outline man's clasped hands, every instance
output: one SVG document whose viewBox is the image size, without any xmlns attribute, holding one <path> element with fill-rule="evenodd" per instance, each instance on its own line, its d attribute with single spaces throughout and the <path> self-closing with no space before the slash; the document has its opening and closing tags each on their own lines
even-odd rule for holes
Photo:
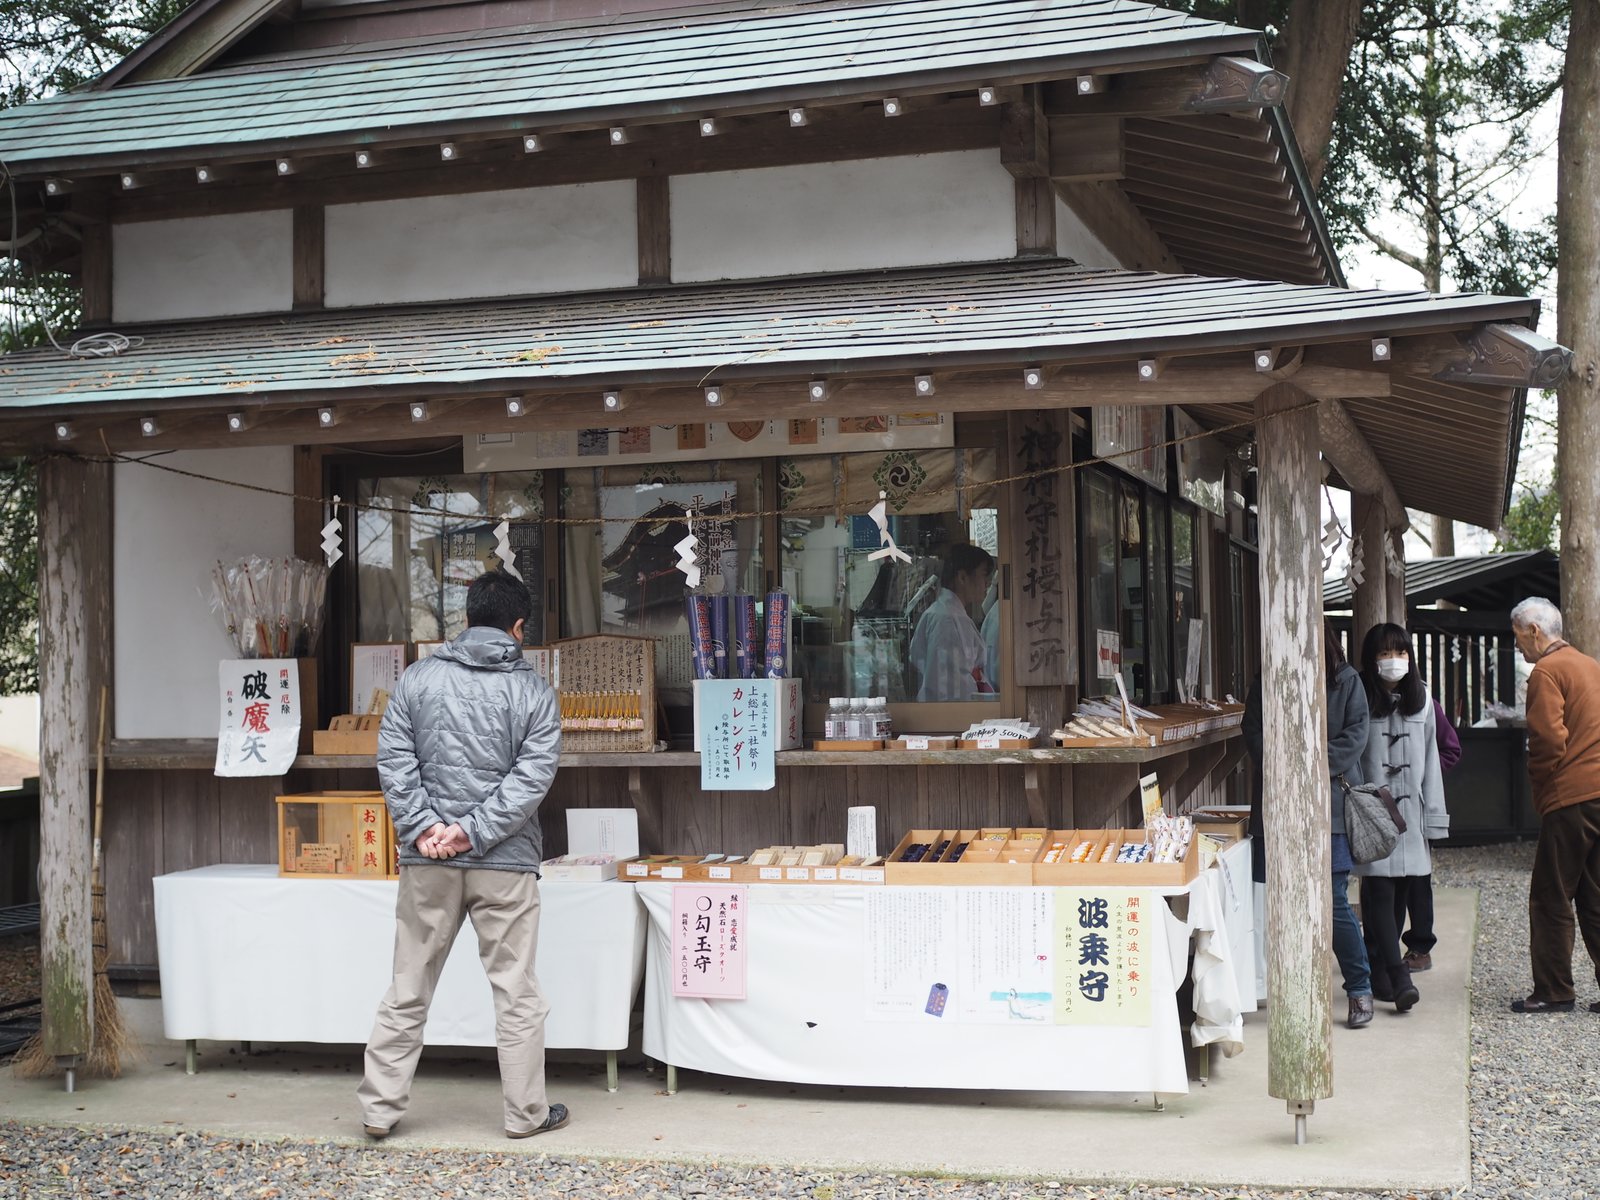
<svg viewBox="0 0 1600 1200">
<path fill-rule="evenodd" d="M 460 824 L 454 823 L 447 825 L 441 822 L 433 825 L 416 840 L 417 850 L 430 859 L 449 859 L 473 849 Z"/>
</svg>

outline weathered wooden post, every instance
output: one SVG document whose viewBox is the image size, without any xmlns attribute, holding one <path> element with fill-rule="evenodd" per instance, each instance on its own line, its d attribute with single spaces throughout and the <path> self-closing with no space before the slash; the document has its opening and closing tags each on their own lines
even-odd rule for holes
<svg viewBox="0 0 1600 1200">
<path fill-rule="evenodd" d="M 1388 529 L 1387 536 L 1393 548 L 1393 560 L 1398 570 L 1384 572 L 1387 583 L 1387 613 L 1385 619 L 1391 623 L 1406 627 L 1408 618 L 1407 612 L 1405 558 L 1403 531 L 1399 529 Z"/>
<path fill-rule="evenodd" d="M 1362 640 L 1370 628 L 1387 620 L 1388 589 L 1384 545 L 1388 535 L 1385 510 L 1380 498 L 1355 492 L 1352 497 L 1352 524 L 1362 543 L 1363 580 L 1354 590 L 1352 614 L 1351 662 L 1359 668 L 1359 657 Z"/>
<path fill-rule="evenodd" d="M 41 465 L 39 478 L 40 798 L 41 993 L 43 1047 L 65 1069 L 67 1091 L 73 1090 L 77 1063 L 90 1049 L 93 1030 L 93 960 L 91 940 L 91 767 L 94 699 L 111 651 L 109 624 L 110 466 L 54 457 Z"/>
<path fill-rule="evenodd" d="M 1326 734 L 1326 691 L 1323 655 L 1316 410 L 1311 397 L 1290 385 L 1279 383 L 1257 398 L 1258 500 L 1262 583 L 1263 782 L 1272 817 L 1266 824 L 1268 1047 L 1269 1095 L 1284 1099 L 1295 1118 L 1295 1142 L 1303 1144 L 1315 1100 L 1331 1096 L 1332 1077 L 1328 955 L 1331 944 L 1331 855 Z"/>
</svg>

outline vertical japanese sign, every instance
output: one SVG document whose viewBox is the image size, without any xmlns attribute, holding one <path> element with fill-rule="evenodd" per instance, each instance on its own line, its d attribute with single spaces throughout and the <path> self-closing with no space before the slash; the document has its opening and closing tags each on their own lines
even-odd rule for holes
<svg viewBox="0 0 1600 1200">
<path fill-rule="evenodd" d="M 673 995 L 682 997 L 742 1000 L 746 998 L 745 915 L 747 910 L 745 886 L 709 883 L 675 885 L 673 891 L 672 949 Z"/>
<path fill-rule="evenodd" d="M 1151 892 L 1145 889 L 1106 887 L 1057 888 L 1055 931 L 1055 1021 L 1060 1025 L 1148 1026 L 1150 1022 L 1150 967 L 1155 949 L 1148 928 L 1157 917 Z"/>
<path fill-rule="evenodd" d="M 1064 570 L 1063 545 L 1075 511 L 1071 505 L 1072 477 L 1058 471 L 1070 449 L 1061 412 L 1013 413 L 1008 434 L 1013 465 L 1025 477 L 1013 485 L 1013 502 L 1021 518 L 1015 549 L 1020 576 L 1017 596 L 1013 597 L 1015 682 L 1042 686 L 1064 683 L 1076 673 L 1069 631 L 1069 615 L 1075 607 L 1070 570 Z"/>
<path fill-rule="evenodd" d="M 215 772 L 216 776 L 279 776 L 287 772 L 297 754 L 301 723 L 298 666 L 294 659 L 256 659 L 222 661 L 219 666 L 220 724 Z"/>
<path fill-rule="evenodd" d="M 771 790 L 775 785 L 775 749 L 776 689 L 771 681 L 747 680 L 699 680 L 701 744 L 701 787 L 705 790 Z"/>
</svg>

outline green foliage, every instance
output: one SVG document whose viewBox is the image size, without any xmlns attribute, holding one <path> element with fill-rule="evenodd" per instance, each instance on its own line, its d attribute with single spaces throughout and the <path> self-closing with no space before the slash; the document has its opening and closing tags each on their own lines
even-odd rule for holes
<svg viewBox="0 0 1600 1200">
<path fill-rule="evenodd" d="M 1496 551 L 1559 550 L 1560 494 L 1552 477 L 1536 486 L 1522 485 L 1520 493 L 1509 509 L 1496 538 Z"/>
<path fill-rule="evenodd" d="M 0 695 L 29 694 L 38 690 L 37 622 L 38 578 L 37 537 L 37 478 L 35 466 L 24 459 L 0 460 Z"/>
<path fill-rule="evenodd" d="M 102 73 L 187 7 L 190 0 L 59 0 L 0 0 L 0 107 L 8 107 L 79 86 Z"/>
</svg>

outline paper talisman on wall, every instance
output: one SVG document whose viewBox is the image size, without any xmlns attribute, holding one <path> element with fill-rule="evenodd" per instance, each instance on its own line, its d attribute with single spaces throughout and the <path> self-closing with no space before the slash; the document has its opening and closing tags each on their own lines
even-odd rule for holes
<svg viewBox="0 0 1600 1200">
<path fill-rule="evenodd" d="M 220 723 L 215 771 L 216 776 L 281 776 L 287 772 L 298 752 L 301 723 L 298 664 L 294 659 L 223 660 L 219 666 Z"/>
</svg>

